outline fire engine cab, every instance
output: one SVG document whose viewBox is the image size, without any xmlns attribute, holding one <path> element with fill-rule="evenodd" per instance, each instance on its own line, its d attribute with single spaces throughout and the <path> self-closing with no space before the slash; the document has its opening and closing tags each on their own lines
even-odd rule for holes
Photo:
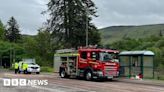
<svg viewBox="0 0 164 92">
<path fill-rule="evenodd" d="M 82 47 L 77 50 L 71 49 L 69 49 L 57 50 L 55 55 L 54 56 L 54 68 L 56 72 L 59 72 L 59 74 L 62 78 L 67 77 L 74 76 L 78 77 L 82 77 L 86 79 L 86 80 L 99 79 L 111 79 L 115 78 L 119 76 L 119 64 L 117 54 L 118 56 L 119 51 L 116 50 L 106 49 L 90 48 Z"/>
</svg>

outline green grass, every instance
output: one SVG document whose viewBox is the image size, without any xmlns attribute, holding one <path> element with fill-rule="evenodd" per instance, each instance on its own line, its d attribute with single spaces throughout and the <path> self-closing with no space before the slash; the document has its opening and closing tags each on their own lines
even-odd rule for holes
<svg viewBox="0 0 164 92">
<path fill-rule="evenodd" d="M 41 67 L 41 72 L 54 72 L 54 71 L 52 67 Z"/>
<path fill-rule="evenodd" d="M 41 72 L 54 72 L 53 68 L 51 67 L 46 67 L 48 66 L 44 67 L 46 66 L 42 67 L 41 68 Z M 10 68 L 5 69 L 3 68 L 5 70 L 14 70 L 14 67 L 12 67 Z"/>
<path fill-rule="evenodd" d="M 154 79 L 160 80 L 164 80 L 164 75 L 159 75 L 159 76 Z"/>
<path fill-rule="evenodd" d="M 109 27 L 101 29 L 100 30 L 101 35 L 102 39 L 102 43 L 105 44 L 114 42 L 120 40 L 125 37 L 132 38 L 143 38 L 148 37 L 152 35 L 159 36 L 161 30 L 164 36 L 164 24 L 153 24 L 155 25 L 150 25 L 134 26 L 117 26 Z"/>
</svg>

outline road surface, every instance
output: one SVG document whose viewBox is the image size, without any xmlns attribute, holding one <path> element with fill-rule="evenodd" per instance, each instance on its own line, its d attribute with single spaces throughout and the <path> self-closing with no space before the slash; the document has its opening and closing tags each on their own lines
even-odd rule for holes
<svg viewBox="0 0 164 92">
<path fill-rule="evenodd" d="M 138 83 L 125 81 L 118 81 L 120 80 L 114 81 L 106 81 L 102 82 L 90 81 L 81 80 L 73 79 L 64 79 L 60 78 L 57 74 L 53 73 L 42 73 L 39 75 L 33 74 L 29 75 L 19 74 L 14 74 L 11 72 L 0 72 L 0 92 L 164 92 L 164 86 L 162 81 L 161 84 L 162 85 L 149 84 L 144 84 L 144 80 L 136 80 L 139 81 Z M 9 87 L 3 86 L 3 81 L 4 77 L 6 79 L 18 78 L 19 79 L 29 79 L 48 80 L 48 85 L 42 86 L 24 86 L 26 87 L 18 86 L 15 87 L 11 86 Z"/>
</svg>

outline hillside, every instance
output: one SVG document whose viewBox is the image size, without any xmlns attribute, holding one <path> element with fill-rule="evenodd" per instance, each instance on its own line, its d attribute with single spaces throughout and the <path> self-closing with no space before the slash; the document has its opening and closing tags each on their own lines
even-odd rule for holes
<svg viewBox="0 0 164 92">
<path fill-rule="evenodd" d="M 156 35 L 157 36 L 161 34 L 163 34 L 164 36 L 164 24 L 153 24 L 155 25 L 150 25 L 134 26 L 116 26 L 108 27 L 101 29 L 100 30 L 102 39 L 102 43 L 104 44 L 111 43 L 115 41 L 117 41 L 123 38 L 127 37 L 132 38 L 137 38 L 135 39 L 141 38 L 148 37 L 152 35 Z"/>
</svg>

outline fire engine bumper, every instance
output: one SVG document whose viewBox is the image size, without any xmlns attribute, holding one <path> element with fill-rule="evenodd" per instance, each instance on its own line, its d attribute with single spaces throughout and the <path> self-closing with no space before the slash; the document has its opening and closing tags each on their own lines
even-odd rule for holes
<svg viewBox="0 0 164 92">
<path fill-rule="evenodd" d="M 120 73 L 118 73 L 115 75 L 106 75 L 104 76 L 102 71 L 95 71 L 97 72 L 93 72 L 93 78 L 96 79 L 109 79 L 118 78 L 119 77 L 118 74 Z"/>
</svg>

